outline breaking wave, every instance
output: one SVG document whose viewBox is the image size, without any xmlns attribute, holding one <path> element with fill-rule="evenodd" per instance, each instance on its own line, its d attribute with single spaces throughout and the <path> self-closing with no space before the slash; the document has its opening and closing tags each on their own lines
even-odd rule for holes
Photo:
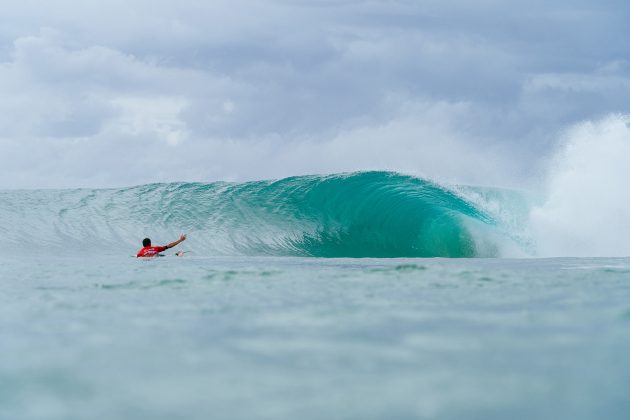
<svg viewBox="0 0 630 420">
<path fill-rule="evenodd" d="M 13 252 L 133 254 L 144 237 L 151 237 L 155 245 L 172 241 L 182 232 L 188 232 L 190 239 L 179 247 L 196 255 L 258 255 L 336 257 L 489 257 L 510 255 L 527 247 L 526 240 L 520 238 L 515 227 L 513 206 L 523 209 L 517 194 L 499 190 L 468 187 L 445 187 L 428 180 L 389 172 L 359 172 L 359 173 L 293 177 L 275 181 L 153 184 L 120 189 L 8 191 L 0 192 L 0 233 Z"/>
</svg>

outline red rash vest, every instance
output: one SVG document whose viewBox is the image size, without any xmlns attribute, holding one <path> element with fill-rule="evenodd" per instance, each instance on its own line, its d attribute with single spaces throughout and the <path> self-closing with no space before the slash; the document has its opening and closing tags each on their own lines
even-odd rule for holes
<svg viewBox="0 0 630 420">
<path fill-rule="evenodd" d="M 166 246 L 148 246 L 143 248 L 137 253 L 137 257 L 155 257 L 159 255 L 159 253 L 168 249 Z"/>
</svg>

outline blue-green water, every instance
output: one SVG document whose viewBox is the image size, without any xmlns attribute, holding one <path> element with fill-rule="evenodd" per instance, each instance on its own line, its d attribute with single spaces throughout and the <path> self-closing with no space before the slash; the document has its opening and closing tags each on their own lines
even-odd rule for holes
<svg viewBox="0 0 630 420">
<path fill-rule="evenodd" d="M 337 418 L 354 419 L 427 418 L 450 419 L 560 418 L 573 419 L 625 419 L 630 411 L 630 259 L 563 259 L 539 260 L 461 259 L 343 259 L 223 257 L 219 258 L 165 258 L 144 262 L 127 257 L 94 257 L 1 259 L 0 419 L 174 419 L 252 419 Z"/>
<path fill-rule="evenodd" d="M 537 248 L 527 229 L 528 200 L 520 193 L 471 187 L 445 187 L 420 179 L 379 172 L 239 184 L 165 184 L 106 190 L 10 191 L 0 192 L 0 232 L 5 249 L 0 264 L 0 420 L 8 419 L 355 419 L 627 419 L 630 407 L 630 258 L 532 258 Z M 133 257 L 145 235 L 160 244 L 174 239 L 185 230 L 191 238 L 179 246 L 187 256 L 140 260 Z M 522 259 L 500 258 L 512 255 L 530 256 Z"/>
</svg>

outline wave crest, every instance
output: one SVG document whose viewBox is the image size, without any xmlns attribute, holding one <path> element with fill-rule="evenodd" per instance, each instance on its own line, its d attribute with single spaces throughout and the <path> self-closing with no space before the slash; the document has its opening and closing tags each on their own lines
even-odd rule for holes
<svg viewBox="0 0 630 420">
<path fill-rule="evenodd" d="M 120 189 L 4 192 L 12 198 L 0 205 L 3 221 L 0 230 L 18 248 L 25 244 L 31 249 L 54 251 L 119 253 L 121 245 L 134 251 L 142 238 L 148 235 L 156 243 L 171 241 L 179 232 L 190 232 L 185 248 L 198 255 L 263 255 L 337 257 L 457 257 L 498 256 L 504 236 L 491 215 L 456 191 L 423 179 L 387 172 L 360 172 L 360 173 L 294 177 L 275 181 L 259 181 L 243 183 L 196 183 L 156 184 Z M 16 231 L 15 226 L 26 227 L 22 234 Z"/>
</svg>

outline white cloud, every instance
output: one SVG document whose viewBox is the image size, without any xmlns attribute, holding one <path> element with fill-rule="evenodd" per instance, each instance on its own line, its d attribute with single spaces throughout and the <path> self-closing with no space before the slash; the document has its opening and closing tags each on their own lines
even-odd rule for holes
<svg viewBox="0 0 630 420">
<path fill-rule="evenodd" d="M 188 136 L 186 124 L 179 117 L 181 111 L 188 105 L 184 98 L 175 98 L 169 97 L 161 98 L 151 97 L 147 98 L 137 97 L 118 97 L 112 100 L 112 105 L 120 110 L 120 117 L 110 122 L 110 130 L 124 136 L 134 137 L 148 133 L 152 133 L 156 138 L 171 146 L 175 146 L 183 142 Z"/>
</svg>

